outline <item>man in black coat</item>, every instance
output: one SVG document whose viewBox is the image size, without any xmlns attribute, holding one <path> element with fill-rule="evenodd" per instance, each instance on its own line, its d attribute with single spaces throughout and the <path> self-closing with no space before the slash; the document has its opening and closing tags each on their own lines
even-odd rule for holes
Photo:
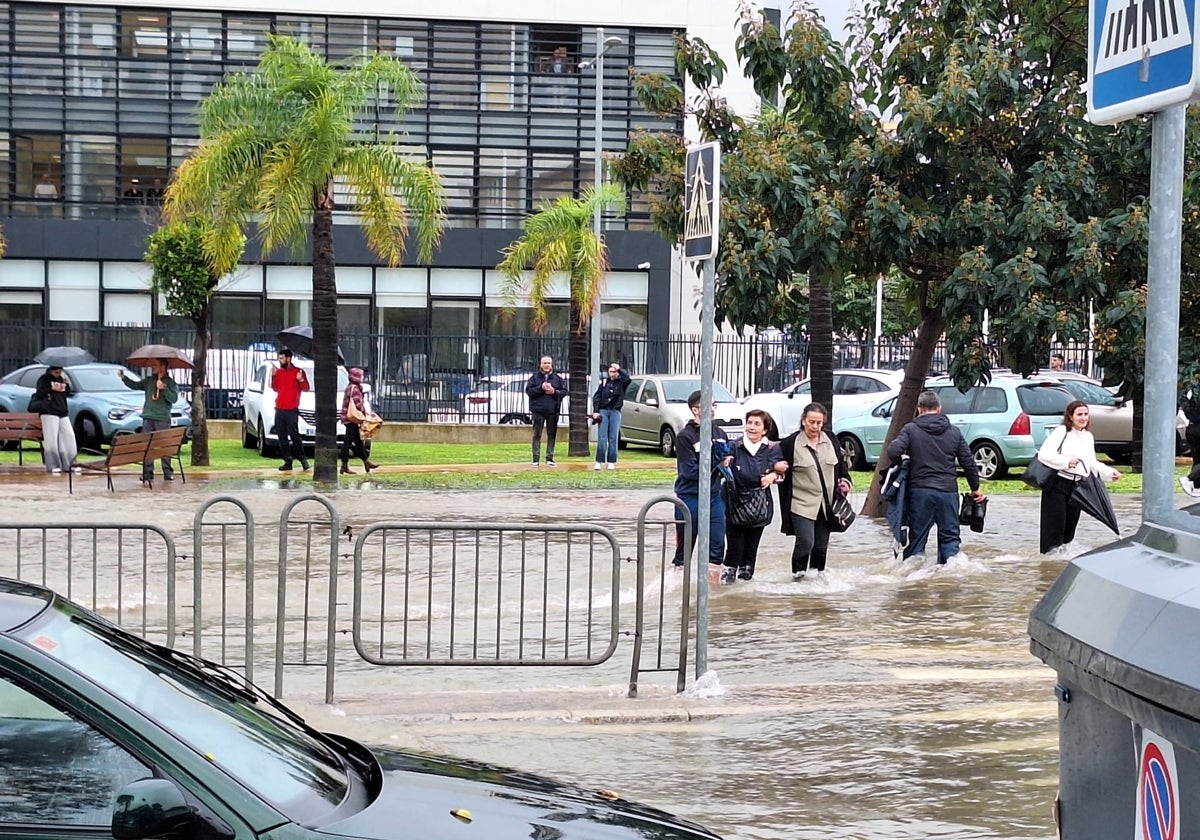
<svg viewBox="0 0 1200 840">
<path fill-rule="evenodd" d="M 551 467 L 557 466 L 554 459 L 558 416 L 561 402 L 567 393 L 567 386 L 562 377 L 555 371 L 552 356 L 543 356 L 540 361 L 539 369 L 529 378 L 526 387 L 533 427 L 532 440 L 532 466 L 539 467 L 540 448 L 543 426 L 546 430 L 546 466 Z"/>
<path fill-rule="evenodd" d="M 985 497 L 981 490 L 978 470 L 968 446 L 962 434 L 941 411 L 940 400 L 935 392 L 926 390 L 920 394 L 917 402 L 918 416 L 904 426 L 887 448 L 887 456 L 895 464 L 906 454 L 909 458 L 908 487 L 908 517 L 910 529 L 910 541 L 904 552 L 904 558 L 924 553 L 930 531 L 936 523 L 938 531 L 938 563 L 943 564 L 960 550 L 959 505 L 956 464 L 962 467 L 975 500 L 982 501 Z"/>
</svg>

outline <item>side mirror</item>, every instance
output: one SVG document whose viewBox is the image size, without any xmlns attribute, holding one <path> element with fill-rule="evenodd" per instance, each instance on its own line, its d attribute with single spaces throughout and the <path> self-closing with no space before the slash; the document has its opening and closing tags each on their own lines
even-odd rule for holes
<svg viewBox="0 0 1200 840">
<path fill-rule="evenodd" d="M 247 391 L 251 393 L 263 393 L 263 388 L 262 384 L 256 381 L 252 381 L 247 387 Z"/>
<path fill-rule="evenodd" d="M 652 397 L 647 399 L 645 404 L 650 407 L 657 407 L 659 403 L 657 399 Z"/>
<path fill-rule="evenodd" d="M 112 819 L 112 836 L 118 840 L 144 840 L 175 835 L 188 836 L 197 818 L 196 812 L 188 803 L 181 792 L 170 780 L 152 778 L 135 781 L 122 788 L 117 797 Z"/>
</svg>

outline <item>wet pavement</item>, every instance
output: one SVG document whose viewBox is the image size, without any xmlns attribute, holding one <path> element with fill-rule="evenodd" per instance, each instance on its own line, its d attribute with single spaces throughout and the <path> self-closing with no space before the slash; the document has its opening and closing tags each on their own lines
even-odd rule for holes
<svg viewBox="0 0 1200 840">
<path fill-rule="evenodd" d="M 828 572 L 795 584 L 788 573 L 790 542 L 774 525 L 767 528 L 755 580 L 712 591 L 708 674 L 676 696 L 671 674 L 643 675 L 638 699 L 626 698 L 631 643 L 623 641 L 612 661 L 595 668 L 377 668 L 359 664 L 340 668 L 335 704 L 322 704 L 319 673 L 288 677 L 286 698 L 317 724 L 376 743 L 442 752 L 534 770 L 660 805 L 714 828 L 728 838 L 1053 838 L 1051 810 L 1057 784 L 1055 674 L 1028 653 L 1027 613 L 1073 554 L 1106 543 L 1112 534 L 1085 517 L 1075 544 L 1058 557 L 1037 554 L 1037 496 L 993 496 L 984 534 L 965 533 L 964 553 L 940 569 L 930 561 L 896 561 L 883 524 L 859 518 L 850 532 L 833 537 Z M 382 519 L 583 523 L 609 525 L 629 553 L 638 508 L 658 491 L 398 491 L 367 486 L 330 495 L 343 520 L 356 528 Z M 197 480 L 144 493 L 135 485 L 109 495 L 100 478 L 78 483 L 75 497 L 64 503 L 62 479 L 0 483 L 0 491 L 10 490 L 0 521 L 153 521 L 182 541 L 208 488 Z M 283 506 L 312 485 L 282 486 L 273 481 L 220 490 L 243 499 L 266 530 L 259 543 L 269 548 L 270 528 Z M 1115 496 L 1123 536 L 1137 529 L 1140 499 Z"/>
</svg>

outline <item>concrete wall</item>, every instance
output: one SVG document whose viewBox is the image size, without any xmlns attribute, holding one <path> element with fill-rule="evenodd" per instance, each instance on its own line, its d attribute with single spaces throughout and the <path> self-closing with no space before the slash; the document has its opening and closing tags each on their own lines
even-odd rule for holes
<svg viewBox="0 0 1200 840">
<path fill-rule="evenodd" d="M 513 426 L 491 425 L 413 423 L 388 422 L 379 431 L 374 439 L 385 442 L 428 443 L 464 443 L 487 444 L 528 443 L 531 438 L 531 427 L 524 425 Z M 240 420 L 209 420 L 207 423 L 210 439 L 241 439 L 242 425 Z M 559 437 L 565 440 L 567 430 L 562 426 Z"/>
</svg>

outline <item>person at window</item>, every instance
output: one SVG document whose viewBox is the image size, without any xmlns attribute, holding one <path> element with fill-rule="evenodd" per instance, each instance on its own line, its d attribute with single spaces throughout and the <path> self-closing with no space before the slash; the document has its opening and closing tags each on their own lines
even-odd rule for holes
<svg viewBox="0 0 1200 840">
<path fill-rule="evenodd" d="M 43 173 L 39 182 L 34 188 L 33 194 L 36 201 L 40 202 L 39 215 L 44 216 L 48 216 L 52 214 L 52 210 L 51 203 L 58 201 L 58 190 L 48 173 Z"/>
<path fill-rule="evenodd" d="M 344 391 L 340 416 L 345 428 L 342 445 L 340 450 L 341 474 L 354 474 L 349 465 L 349 458 L 353 456 L 362 460 L 366 473 L 379 466 L 370 460 L 361 437 L 361 422 L 368 414 L 363 388 L 364 372 L 361 368 L 354 367 L 348 370 L 349 381 Z M 352 404 L 358 414 L 349 410 Z"/>
<path fill-rule="evenodd" d="M 71 469 L 79 469 L 73 466 L 77 453 L 77 443 L 68 409 L 68 399 L 72 392 L 71 384 L 61 365 L 51 365 L 37 381 L 28 407 L 41 418 L 46 471 L 50 474 L 60 474 Z"/>
<path fill-rule="evenodd" d="M 147 202 L 151 204 L 157 205 L 161 204 L 165 193 L 165 188 L 160 179 L 155 178 L 151 186 L 147 188 L 146 195 Z"/>
<path fill-rule="evenodd" d="M 567 386 L 561 375 L 554 371 L 553 359 L 549 355 L 540 358 L 539 369 L 533 373 L 527 382 L 525 391 L 529 400 L 529 407 L 532 420 L 532 466 L 537 468 L 539 464 L 541 438 L 544 427 L 546 434 L 546 466 L 555 468 L 554 452 L 556 441 L 558 417 L 562 400 L 567 394 Z"/>
<path fill-rule="evenodd" d="M 598 424 L 597 441 L 594 470 L 600 470 L 606 462 L 609 470 L 615 470 L 618 456 L 618 447 L 621 422 L 621 411 L 624 401 L 626 389 L 630 382 L 630 375 L 622 369 L 618 363 L 614 362 L 609 365 L 606 379 L 602 380 L 593 396 L 593 422 Z"/>
<path fill-rule="evenodd" d="M 120 379 L 127 388 L 143 392 L 144 396 L 141 431 L 148 432 L 167 430 L 172 426 L 171 410 L 180 395 L 178 385 L 169 374 L 168 366 L 166 360 L 156 359 L 150 362 L 151 374 L 135 381 L 127 378 L 124 368 L 119 370 Z M 145 461 L 142 466 L 141 482 L 150 486 L 154 476 L 154 461 Z M 173 481 L 173 469 L 170 458 L 165 457 L 160 460 L 164 481 Z"/>
<path fill-rule="evenodd" d="M 140 188 L 136 179 L 131 181 L 129 185 L 123 192 L 123 199 L 125 204 L 140 204 L 143 202 L 144 194 Z"/>
<path fill-rule="evenodd" d="M 1077 483 L 1093 472 L 1106 481 L 1117 481 L 1121 476 L 1120 472 L 1098 461 L 1095 450 L 1093 434 L 1089 431 L 1090 409 L 1086 403 L 1076 400 L 1069 403 L 1064 413 L 1062 424 L 1046 437 L 1037 455 L 1039 461 L 1058 472 L 1042 490 L 1040 513 L 1040 549 L 1043 554 L 1074 539 L 1081 512 L 1080 506 L 1069 502 Z"/>
<path fill-rule="evenodd" d="M 825 429 L 827 410 L 819 403 L 811 403 L 802 410 L 799 430 L 779 442 L 780 452 L 790 471 L 790 476 L 778 485 L 781 515 L 781 532 L 794 537 L 791 564 L 792 580 L 801 581 L 809 571 L 820 573 L 826 568 L 830 530 L 828 526 L 828 509 L 833 500 L 825 492 L 847 494 L 851 488 L 849 473 L 835 440 Z"/>
<path fill-rule="evenodd" d="M 565 47 L 560 46 L 555 49 L 548 67 L 548 72 L 556 74 L 563 74 L 572 72 L 572 68 L 568 60 L 567 51 Z"/>
<path fill-rule="evenodd" d="M 278 351 L 279 366 L 272 374 L 272 389 L 276 392 L 275 409 L 275 427 L 283 462 L 278 469 L 284 472 L 294 470 L 294 461 L 299 460 L 302 472 L 309 470 L 309 464 L 304 455 L 303 441 L 299 431 L 299 405 L 301 392 L 311 390 L 305 371 L 294 366 L 292 352 L 285 347 Z"/>
</svg>

